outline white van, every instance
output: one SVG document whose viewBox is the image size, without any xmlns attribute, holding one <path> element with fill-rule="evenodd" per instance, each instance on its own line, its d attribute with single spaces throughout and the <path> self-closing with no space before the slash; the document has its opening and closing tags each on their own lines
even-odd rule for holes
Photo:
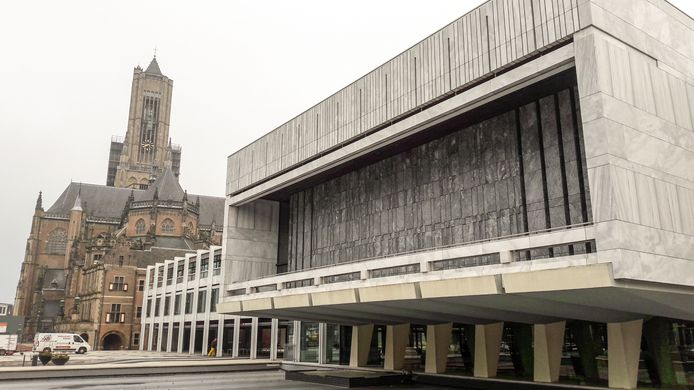
<svg viewBox="0 0 694 390">
<path fill-rule="evenodd" d="M 37 333 L 34 338 L 33 349 L 34 352 L 50 351 L 53 352 L 74 352 L 78 354 L 83 354 L 87 352 L 91 349 L 88 343 L 83 340 L 79 335 L 67 333 Z"/>
</svg>

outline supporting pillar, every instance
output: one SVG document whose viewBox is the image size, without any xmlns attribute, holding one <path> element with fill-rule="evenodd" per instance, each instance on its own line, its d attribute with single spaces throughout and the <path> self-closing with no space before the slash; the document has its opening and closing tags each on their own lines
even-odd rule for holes
<svg viewBox="0 0 694 390">
<path fill-rule="evenodd" d="M 445 324 L 427 325 L 427 343 L 425 365 L 425 373 L 444 373 L 446 369 L 448 353 L 451 339 L 452 323 L 443 323 Z"/>
<path fill-rule="evenodd" d="M 607 327 L 608 337 L 608 369 L 609 387 L 623 389 L 635 389 L 637 385 L 641 338 L 643 320 L 639 320 L 617 323 L 608 323 Z"/>
<path fill-rule="evenodd" d="M 409 337 L 410 325 L 408 322 L 407 324 L 391 325 L 387 325 L 386 336 L 385 356 L 384 361 L 384 369 L 389 370 L 401 370 L 404 365 L 404 358 Z"/>
<path fill-rule="evenodd" d="M 274 318 L 271 321 L 271 338 L 270 359 L 274 361 L 277 360 L 278 348 L 278 336 L 279 324 L 278 319 Z"/>
<path fill-rule="evenodd" d="M 250 348 L 250 359 L 255 359 L 257 358 L 258 336 L 258 317 L 252 317 L 251 339 Z"/>
<path fill-rule="evenodd" d="M 327 350 L 326 346 L 327 324 L 325 323 L 318 323 L 319 331 L 318 364 L 325 364 L 327 360 Z"/>
<path fill-rule="evenodd" d="M 354 325 L 352 328 L 352 334 L 350 356 L 350 367 L 361 367 L 366 366 L 371 343 L 374 325 L 372 324 L 368 324 L 366 325 Z"/>
<path fill-rule="evenodd" d="M 499 356 L 500 347 L 503 331 L 503 322 L 475 326 L 475 340 L 474 377 L 492 378 L 496 376 Z"/>
<path fill-rule="evenodd" d="M 241 321 L 240 316 L 234 316 L 233 319 L 234 323 L 234 327 L 232 350 L 232 357 L 234 358 L 238 358 L 239 356 L 239 352 L 240 330 Z"/>
<path fill-rule="evenodd" d="M 535 324 L 533 328 L 534 332 L 534 359 L 534 381 L 541 382 L 557 382 L 559 378 L 562 354 L 562 348 L 564 343 L 565 321 L 546 324 Z"/>
<path fill-rule="evenodd" d="M 216 352 L 216 356 L 218 357 L 222 357 L 223 355 L 223 350 L 224 342 L 223 344 L 224 326 L 224 315 L 219 314 L 217 322 L 217 345 L 215 346 Z"/>
</svg>

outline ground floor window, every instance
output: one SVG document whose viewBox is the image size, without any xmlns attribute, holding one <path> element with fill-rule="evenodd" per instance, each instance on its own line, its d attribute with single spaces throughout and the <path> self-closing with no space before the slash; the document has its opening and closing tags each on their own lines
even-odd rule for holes
<svg viewBox="0 0 694 390">
<path fill-rule="evenodd" d="M 272 323 L 272 319 L 268 318 L 259 318 L 258 323 L 256 345 L 256 358 L 270 358 L 271 354 Z"/>
<path fill-rule="evenodd" d="M 240 318 L 239 334 L 238 353 L 238 357 L 243 358 L 250 358 L 251 345 L 252 333 L 252 318 Z"/>
<path fill-rule="evenodd" d="M 352 330 L 351 326 L 346 326 L 334 324 L 327 324 L 324 347 L 326 359 L 325 363 L 330 364 L 338 364 L 345 365 L 349 364 Z"/>
<path fill-rule="evenodd" d="M 300 341 L 300 362 L 318 362 L 319 346 L 319 324 L 312 322 L 301 322 Z"/>
<path fill-rule="evenodd" d="M 184 325 L 183 333 L 182 346 L 182 352 L 187 353 L 190 351 L 191 333 L 191 322 L 185 322 Z"/>
<path fill-rule="evenodd" d="M 295 334 L 294 321 L 290 320 L 278 320 L 277 354 L 277 358 L 287 361 L 294 361 L 295 357 L 295 351 L 294 336 Z"/>
<path fill-rule="evenodd" d="M 178 347 L 180 328 L 180 323 L 174 323 L 172 329 L 172 339 L 170 349 L 170 351 L 174 352 L 178 352 Z"/>
<path fill-rule="evenodd" d="M 222 356 L 233 356 L 234 329 L 234 319 L 228 319 L 223 322 L 223 334 Z"/>
</svg>

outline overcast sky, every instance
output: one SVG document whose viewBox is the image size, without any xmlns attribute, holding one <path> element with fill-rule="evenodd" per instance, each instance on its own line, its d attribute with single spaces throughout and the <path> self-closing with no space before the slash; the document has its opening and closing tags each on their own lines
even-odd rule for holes
<svg viewBox="0 0 694 390">
<path fill-rule="evenodd" d="M 226 156 L 297 115 L 483 2 L 479 0 L 447 0 L 257 1 L 192 2 L 154 1 L 4 1 L 0 2 L 0 245 L 1 249 L 0 302 L 13 302 L 37 193 L 43 189 L 45 210 L 55 201 L 71 180 L 105 185 L 110 135 L 125 135 L 133 66 L 147 67 L 155 47 L 162 72 L 174 81 L 170 136 L 183 147 L 181 185 L 191 193 L 224 196 Z M 690 0 L 672 1 L 691 16 L 694 6 Z"/>
</svg>

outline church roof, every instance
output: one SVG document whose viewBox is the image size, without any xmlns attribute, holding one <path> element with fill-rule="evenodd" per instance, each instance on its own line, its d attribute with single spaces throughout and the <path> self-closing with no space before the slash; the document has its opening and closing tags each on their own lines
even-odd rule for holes
<svg viewBox="0 0 694 390">
<path fill-rule="evenodd" d="M 92 216 L 112 218 L 120 218 L 121 213 L 129 195 L 132 190 L 125 188 L 118 188 L 92 184 L 71 182 L 59 197 L 47 211 L 47 213 L 64 214 L 68 214 L 73 207 L 79 194 L 82 208 L 86 208 L 87 214 Z M 142 193 L 145 191 L 135 190 L 136 193 Z"/>
<path fill-rule="evenodd" d="M 60 196 L 47 211 L 47 213 L 60 214 L 69 214 L 79 197 L 81 206 L 88 216 L 119 219 L 131 192 L 134 194 L 135 201 L 152 200 L 156 188 L 160 200 L 170 200 L 181 201 L 184 193 L 180 185 L 168 168 L 147 190 L 132 190 L 128 188 L 119 188 L 102 185 L 72 182 L 67 187 Z M 223 224 L 224 210 L 224 197 L 217 197 L 189 194 L 188 199 L 193 202 L 199 196 L 200 200 L 200 213 L 198 223 L 202 225 L 211 225 L 213 221 L 219 226 Z"/>
<path fill-rule="evenodd" d="M 145 192 L 144 197 L 145 200 L 153 199 L 155 192 L 157 193 L 158 199 L 163 200 L 181 201 L 184 195 L 184 191 L 170 169 L 167 168 Z"/>
<path fill-rule="evenodd" d="M 156 55 L 154 57 L 145 71 L 145 73 L 153 74 L 158 75 L 162 75 L 160 68 L 156 59 Z"/>
</svg>

